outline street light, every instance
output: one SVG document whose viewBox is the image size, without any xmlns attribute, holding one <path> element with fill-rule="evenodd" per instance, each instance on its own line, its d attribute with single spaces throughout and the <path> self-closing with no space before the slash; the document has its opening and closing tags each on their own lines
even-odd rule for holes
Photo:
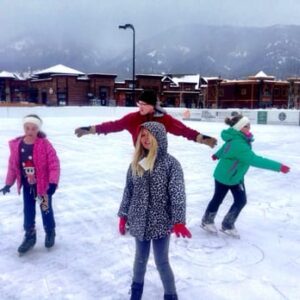
<svg viewBox="0 0 300 300">
<path fill-rule="evenodd" d="M 132 29 L 133 33 L 133 58 L 132 75 L 132 95 L 133 105 L 135 102 L 135 29 L 133 25 L 131 24 L 126 24 L 124 25 L 119 25 L 117 28 L 126 30 L 128 28 Z"/>
</svg>

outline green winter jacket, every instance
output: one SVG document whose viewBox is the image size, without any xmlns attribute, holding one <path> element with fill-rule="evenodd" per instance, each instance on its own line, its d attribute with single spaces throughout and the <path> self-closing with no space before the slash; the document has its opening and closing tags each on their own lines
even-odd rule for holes
<svg viewBox="0 0 300 300">
<path fill-rule="evenodd" d="M 215 154 L 219 161 L 214 172 L 214 177 L 217 181 L 226 185 L 235 185 L 240 183 L 244 181 L 244 176 L 248 170 L 250 166 L 277 171 L 280 171 L 281 164 L 278 162 L 258 156 L 251 150 L 251 143 L 245 135 L 240 131 L 238 131 L 230 127 L 230 128 L 222 131 L 221 137 L 225 142 L 223 145 Z"/>
</svg>

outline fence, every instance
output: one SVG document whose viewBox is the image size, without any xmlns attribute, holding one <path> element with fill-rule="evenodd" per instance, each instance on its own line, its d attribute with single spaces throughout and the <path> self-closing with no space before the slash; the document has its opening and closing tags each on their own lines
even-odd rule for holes
<svg viewBox="0 0 300 300">
<path fill-rule="evenodd" d="M 249 118 L 253 124 L 266 124 L 289 125 L 293 125 L 300 126 L 300 110 L 283 110 L 279 109 L 261 110 L 229 109 L 197 109 L 175 108 L 166 108 L 167 112 L 176 118 L 181 119 L 208 122 L 223 122 L 226 116 L 231 116 L 236 113 L 241 113 Z M 27 114 L 35 113 L 43 117 L 72 117 L 95 116 L 108 116 L 118 118 L 130 112 L 137 111 L 136 107 L 99 106 L 89 107 L 80 106 L 76 107 L 75 106 L 55 107 L 40 107 L 36 106 L 32 107 L 0 107 L 0 118 L 21 118 Z"/>
</svg>

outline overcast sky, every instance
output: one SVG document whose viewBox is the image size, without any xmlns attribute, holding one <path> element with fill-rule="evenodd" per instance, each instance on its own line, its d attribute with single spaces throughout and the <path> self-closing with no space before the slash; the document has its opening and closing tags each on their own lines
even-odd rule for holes
<svg viewBox="0 0 300 300">
<path fill-rule="evenodd" d="M 197 23 L 215 25 L 266 26 L 277 24 L 293 24 L 300 25 L 300 0 L 294 0 L 183 0 L 0 0 L 0 43 L 23 36 L 41 33 L 48 38 L 54 37 L 59 38 L 70 38 L 81 42 L 98 41 L 105 48 L 123 47 L 129 42 L 128 37 L 132 33 L 117 29 L 119 24 L 132 23 L 136 30 L 136 38 L 138 42 L 173 26 L 189 23 Z"/>
</svg>

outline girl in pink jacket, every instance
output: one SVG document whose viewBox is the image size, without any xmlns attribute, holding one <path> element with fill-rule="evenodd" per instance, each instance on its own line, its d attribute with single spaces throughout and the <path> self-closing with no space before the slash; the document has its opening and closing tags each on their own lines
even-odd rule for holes
<svg viewBox="0 0 300 300">
<path fill-rule="evenodd" d="M 34 246 L 36 242 L 35 215 L 36 214 L 35 205 L 36 201 L 39 203 L 41 211 L 44 229 L 46 233 L 45 242 L 45 248 L 51 248 L 55 242 L 55 223 L 52 205 L 52 197 L 56 190 L 58 184 L 60 172 L 60 164 L 55 150 L 46 137 L 45 133 L 41 132 L 42 121 L 39 116 L 32 114 L 23 118 L 24 135 L 16 138 L 9 142 L 10 152 L 6 181 L 6 185 L 0 190 L 4 195 L 9 192 L 12 185 L 16 182 L 19 195 L 22 187 L 24 208 L 24 224 L 25 236 L 23 241 L 18 250 L 20 254 L 24 253 Z"/>
</svg>

